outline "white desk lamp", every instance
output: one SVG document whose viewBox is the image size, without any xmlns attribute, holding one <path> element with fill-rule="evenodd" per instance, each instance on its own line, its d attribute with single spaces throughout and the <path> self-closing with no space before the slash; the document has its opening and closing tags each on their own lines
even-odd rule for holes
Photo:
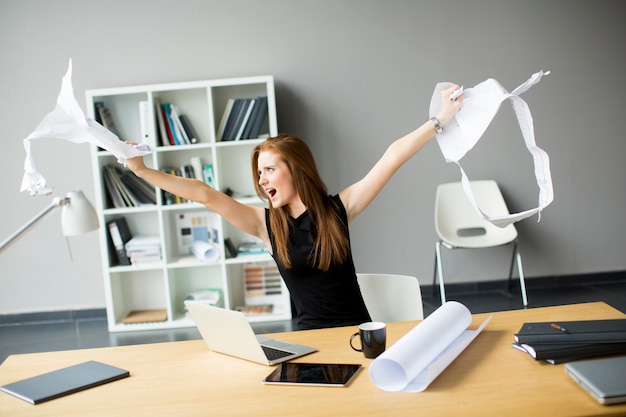
<svg viewBox="0 0 626 417">
<path fill-rule="evenodd" d="M 81 191 L 68 192 L 65 197 L 55 197 L 50 205 L 15 232 L 0 244 L 0 254 L 2 253 L 27 231 L 36 224 L 49 213 L 58 207 L 62 208 L 61 217 L 63 236 L 73 236 L 81 234 L 97 229 L 100 225 L 94 208 Z"/>
</svg>

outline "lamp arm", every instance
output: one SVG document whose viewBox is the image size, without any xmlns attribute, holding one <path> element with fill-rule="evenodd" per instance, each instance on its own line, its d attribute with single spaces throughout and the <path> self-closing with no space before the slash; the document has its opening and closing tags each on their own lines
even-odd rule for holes
<svg viewBox="0 0 626 417">
<path fill-rule="evenodd" d="M 53 199 L 53 200 L 49 206 L 48 206 L 16 231 L 1 243 L 0 244 L 0 255 L 20 237 L 49 213 L 56 208 L 69 204 L 71 198 L 65 197 L 57 197 Z"/>
</svg>

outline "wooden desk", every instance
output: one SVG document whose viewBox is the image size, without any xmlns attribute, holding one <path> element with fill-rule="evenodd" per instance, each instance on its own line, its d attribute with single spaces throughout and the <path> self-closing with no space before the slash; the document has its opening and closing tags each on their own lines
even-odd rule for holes
<svg viewBox="0 0 626 417">
<path fill-rule="evenodd" d="M 527 355 L 512 348 L 513 335 L 524 322 L 624 318 L 624 314 L 603 303 L 588 303 L 575 305 L 494 313 L 490 324 L 462 354 L 422 393 L 395 393 L 383 391 L 374 386 L 369 377 L 367 367 L 372 362 L 351 349 L 348 342 L 356 327 L 281 333 L 276 337 L 317 347 L 319 351 L 299 361 L 363 363 L 365 368 L 348 388 L 268 386 L 259 383 L 273 368 L 210 352 L 202 340 L 19 355 L 11 355 L 0 367 L 0 385 L 88 360 L 96 360 L 130 370 L 131 377 L 35 406 L 0 391 L 0 416 L 115 416 L 119 415 L 148 416 L 294 416 L 298 417 L 327 415 L 340 416 L 451 416 L 539 416 L 626 415 L 626 405 L 601 406 L 565 375 L 563 365 L 550 365 L 534 361 Z M 388 328 L 388 342 L 393 343 L 415 326 L 417 322 L 391 323 Z M 471 328 L 475 329 L 489 314 L 474 315 Z"/>
</svg>

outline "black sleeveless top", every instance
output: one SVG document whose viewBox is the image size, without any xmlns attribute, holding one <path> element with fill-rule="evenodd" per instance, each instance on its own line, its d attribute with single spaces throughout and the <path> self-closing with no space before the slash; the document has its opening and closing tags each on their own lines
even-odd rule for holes
<svg viewBox="0 0 626 417">
<path fill-rule="evenodd" d="M 290 218 L 289 254 L 291 262 L 291 268 L 285 268 L 278 259 L 276 255 L 275 239 L 269 223 L 269 209 L 266 209 L 266 222 L 270 240 L 272 245 L 272 252 L 282 277 L 290 293 L 296 309 L 296 316 L 299 329 L 308 329 L 357 325 L 371 320 L 363 300 L 357 280 L 351 251 L 347 259 L 343 264 L 332 266 L 327 272 L 311 267 L 310 256 L 316 231 L 307 211 L 295 219 Z M 333 201 L 345 227 L 345 233 L 349 236 L 347 214 L 345 208 L 338 195 L 329 196 Z"/>
</svg>

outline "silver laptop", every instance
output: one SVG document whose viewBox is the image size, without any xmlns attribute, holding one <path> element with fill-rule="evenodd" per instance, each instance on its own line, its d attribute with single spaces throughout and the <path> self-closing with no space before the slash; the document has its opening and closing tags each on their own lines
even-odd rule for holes
<svg viewBox="0 0 626 417">
<path fill-rule="evenodd" d="M 595 399 L 602 404 L 613 404 L 626 402 L 626 356 L 621 356 L 609 358 L 597 359 L 566 363 L 565 367 L 565 372 L 569 376 L 591 395 Z"/>
<path fill-rule="evenodd" d="M 245 315 L 241 312 L 207 305 L 201 302 L 186 300 L 185 304 L 200 333 L 209 349 L 221 353 L 259 363 L 267 365 L 272 365 L 290 360 L 316 351 L 317 349 L 307 346 L 289 343 L 259 335 L 255 335 Z"/>
</svg>

